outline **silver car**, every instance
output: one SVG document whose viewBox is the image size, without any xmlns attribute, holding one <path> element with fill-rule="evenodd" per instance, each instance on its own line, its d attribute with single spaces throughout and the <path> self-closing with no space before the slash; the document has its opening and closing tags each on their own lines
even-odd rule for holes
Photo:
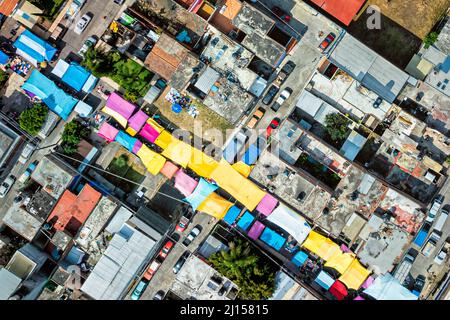
<svg viewBox="0 0 450 320">
<path fill-rule="evenodd" d="M 92 15 L 87 13 L 86 12 L 78 21 L 74 29 L 74 32 L 79 35 L 84 31 L 89 23 L 92 19 Z"/>
<path fill-rule="evenodd" d="M 7 177 L 0 186 L 0 198 L 4 198 L 6 195 L 10 190 L 16 179 L 13 175 L 11 175 Z"/>
<path fill-rule="evenodd" d="M 82 57 L 84 57 L 87 51 L 97 43 L 97 39 L 91 36 L 86 40 L 81 48 L 78 52 L 78 56 L 79 55 Z"/>
</svg>

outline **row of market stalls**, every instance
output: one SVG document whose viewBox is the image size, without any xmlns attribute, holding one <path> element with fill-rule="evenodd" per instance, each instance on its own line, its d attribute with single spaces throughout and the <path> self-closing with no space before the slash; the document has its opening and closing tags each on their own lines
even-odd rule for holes
<svg viewBox="0 0 450 320">
<path fill-rule="evenodd" d="M 106 122 L 100 128 L 98 134 L 109 141 L 116 141 L 121 144 L 128 150 L 138 155 L 151 173 L 156 174 L 160 172 L 170 179 L 174 178 L 174 186 L 187 198 L 183 199 L 190 204 L 193 209 L 209 214 L 243 231 L 249 238 L 262 241 L 273 249 L 279 251 L 288 243 L 288 236 L 294 237 L 299 249 L 293 256 L 291 262 L 301 269 L 311 260 L 319 261 L 322 265 L 314 280 L 315 283 L 338 299 L 345 299 L 350 291 L 363 292 L 376 299 L 383 299 L 387 297 L 395 297 L 403 299 L 417 299 L 417 297 L 391 279 L 386 280 L 385 275 L 374 279 L 370 271 L 360 264 L 354 253 L 344 246 L 340 246 L 328 238 L 313 230 L 304 218 L 250 181 L 234 167 L 224 160 L 216 161 L 199 150 L 176 138 L 141 110 L 136 111 L 136 107 L 122 98 L 113 92 L 101 112 L 108 114 L 124 127 L 127 131 L 118 130 Z M 244 210 L 235 204 L 225 199 L 215 192 L 220 187 L 244 206 Z M 161 154 L 153 151 L 145 144 L 147 141 L 163 149 Z M 201 177 L 196 180 L 186 172 L 187 167 Z M 135 138 L 138 133 L 145 143 Z M 360 300 L 365 299 L 359 294 L 355 299 Z M 329 273 L 330 268 L 335 271 Z"/>
</svg>

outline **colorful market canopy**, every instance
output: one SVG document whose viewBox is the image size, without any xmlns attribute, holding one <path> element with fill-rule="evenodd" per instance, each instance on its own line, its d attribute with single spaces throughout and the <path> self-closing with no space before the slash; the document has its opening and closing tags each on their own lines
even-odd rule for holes
<svg viewBox="0 0 450 320">
<path fill-rule="evenodd" d="M 98 79 L 95 77 L 88 71 L 73 61 L 66 70 L 61 79 L 61 80 L 74 89 L 78 91 L 91 92 L 96 83 Z M 85 87 L 85 85 L 87 82 L 89 86 Z M 61 59 L 57 62 L 60 63 Z"/>
<path fill-rule="evenodd" d="M 119 143 L 129 151 L 131 152 L 133 151 L 133 147 L 135 144 L 137 140 L 137 139 L 130 136 L 123 131 L 121 129 L 116 136 L 115 141 Z"/>
<path fill-rule="evenodd" d="M 78 100 L 67 94 L 62 90 L 56 86 L 56 84 L 41 73 L 37 70 L 33 70 L 33 71 L 27 81 L 22 85 L 22 89 L 27 91 L 33 94 L 42 100 L 47 107 L 62 118 L 65 122 L 74 108 L 78 101 Z"/>
<path fill-rule="evenodd" d="M 131 116 L 136 108 L 133 104 L 125 100 L 121 96 L 114 92 L 115 93 L 111 93 L 107 100 L 106 105 L 101 111 L 105 113 L 112 117 L 120 124 L 125 128 L 128 120 Z"/>
<path fill-rule="evenodd" d="M 237 226 L 246 231 L 250 226 L 254 220 L 255 218 L 252 214 L 247 211 L 246 211 L 244 215 L 240 218 L 237 224 Z"/>
<path fill-rule="evenodd" d="M 218 167 L 218 162 L 201 151 L 195 148 L 191 148 L 191 157 L 188 163 L 188 168 L 192 170 L 200 176 L 206 178 L 210 179 L 212 172 Z"/>
<path fill-rule="evenodd" d="M 162 169 L 161 168 L 161 173 L 169 179 L 173 179 L 172 178 L 179 169 L 178 166 L 177 166 L 170 161 L 166 161 Z"/>
<path fill-rule="evenodd" d="M 387 274 L 377 277 L 371 286 L 365 290 L 363 292 L 377 300 L 416 300 L 419 298 L 415 295 L 405 287 L 401 285 L 399 281 L 392 276 L 391 274 L 387 273 Z"/>
<path fill-rule="evenodd" d="M 116 137 L 119 132 L 120 131 L 108 123 L 106 122 L 104 122 L 101 126 L 98 132 L 98 135 L 110 142 L 114 141 Z"/>
<path fill-rule="evenodd" d="M 129 118 L 128 123 L 128 127 L 125 131 L 132 136 L 134 136 L 139 132 L 146 122 L 149 117 L 146 113 L 141 110 L 138 110 L 134 115 Z"/>
<path fill-rule="evenodd" d="M 329 291 L 337 300 L 343 300 L 348 294 L 347 287 L 346 289 L 345 285 L 338 280 L 336 280 L 330 288 Z"/>
<path fill-rule="evenodd" d="M 307 249 L 318 256 L 322 259 L 326 261 L 330 260 L 333 256 L 341 254 L 340 247 L 330 239 L 325 237 L 314 231 L 311 231 L 305 241 L 302 245 L 302 247 Z"/>
<path fill-rule="evenodd" d="M 190 196 L 189 194 L 189 196 L 184 200 L 191 204 L 193 210 L 196 210 L 205 199 L 218 188 L 218 186 L 212 184 L 201 178 L 197 186 Z"/>
<path fill-rule="evenodd" d="M 294 256 L 291 261 L 292 262 L 297 266 L 300 267 L 305 263 L 308 258 L 308 254 L 303 251 L 298 251 Z"/>
<path fill-rule="evenodd" d="M 152 143 L 155 143 L 155 141 L 158 137 L 160 134 L 155 128 L 147 123 L 145 123 L 141 131 L 139 132 L 140 136 L 141 136 L 147 140 Z M 127 130 L 128 131 L 130 128 L 127 129 Z M 130 129 L 133 130 L 135 129 Z"/>
<path fill-rule="evenodd" d="M 164 129 L 159 123 L 157 123 L 154 119 L 150 118 L 145 122 L 154 128 L 158 133 L 160 133 L 165 130 Z"/>
<path fill-rule="evenodd" d="M 241 161 L 235 162 L 237 163 L 232 164 L 233 169 L 234 169 L 238 172 L 244 177 L 247 178 L 250 174 L 252 169 L 253 168 Z"/>
<path fill-rule="evenodd" d="M 260 238 L 260 240 L 266 243 L 273 248 L 278 251 L 281 249 L 286 241 L 286 239 L 282 236 L 273 230 L 267 227 L 266 227 Z"/>
<path fill-rule="evenodd" d="M 170 133 L 164 130 L 163 132 L 162 130 L 155 140 L 155 144 L 165 150 L 168 146 L 172 144 L 174 140 L 176 140 Z"/>
<path fill-rule="evenodd" d="M 338 271 L 341 275 L 345 273 L 345 272 L 349 267 L 355 259 L 355 255 L 352 253 L 341 253 L 334 256 L 325 263 L 324 266 L 332 268 Z"/>
<path fill-rule="evenodd" d="M 263 215 L 268 216 L 271 214 L 277 205 L 278 204 L 278 200 L 270 194 L 266 194 L 256 208 L 256 210 L 263 214 Z"/>
<path fill-rule="evenodd" d="M 364 282 L 369 275 L 370 271 L 363 267 L 357 259 L 354 259 L 350 265 L 343 274 L 339 277 L 339 281 L 343 283 L 350 289 L 358 290 Z"/>
<path fill-rule="evenodd" d="M 222 197 L 213 192 L 199 205 L 197 209 L 199 212 L 203 212 L 208 214 L 218 219 L 223 219 L 227 212 L 234 204 L 226 200 Z"/>
<path fill-rule="evenodd" d="M 154 175 L 158 174 L 163 167 L 166 161 L 164 157 L 157 153 L 153 151 L 145 145 L 142 145 L 138 152 L 137 151 L 137 155 L 141 160 L 144 165 L 150 173 Z"/>
<path fill-rule="evenodd" d="M 264 224 L 263 225 L 260 221 L 256 221 L 252 226 L 248 232 L 249 239 L 250 238 L 254 240 L 258 239 L 261 234 L 264 230 L 266 228 Z"/>
<path fill-rule="evenodd" d="M 7 61 L 8 63 L 10 57 L 2 51 L 0 49 L 0 64 L 3 65 L 7 64 Z"/>
<path fill-rule="evenodd" d="M 180 169 L 175 175 L 175 185 L 174 183 L 175 188 L 181 192 L 181 193 L 187 197 L 191 195 L 195 189 L 199 182 L 194 179 L 185 173 Z"/>
<path fill-rule="evenodd" d="M 173 139 L 171 143 L 166 147 L 162 153 L 162 155 L 183 167 L 186 168 L 191 158 L 192 152 L 192 147 L 188 144 L 182 141 L 177 139 Z"/>
<path fill-rule="evenodd" d="M 320 271 L 320 272 L 315 280 L 315 282 L 321 286 L 323 288 L 327 290 L 333 285 L 335 281 L 329 274 L 324 271 Z"/>
<path fill-rule="evenodd" d="M 236 219 L 239 215 L 241 211 L 242 210 L 238 207 L 233 205 L 228 211 L 223 219 L 223 221 L 230 225 L 234 223 Z"/>
<path fill-rule="evenodd" d="M 252 182 L 244 177 L 232 168 L 230 164 L 225 159 L 221 159 L 220 163 L 212 173 L 211 178 L 222 188 L 251 211 L 253 211 L 267 193 L 263 191 Z"/>
<path fill-rule="evenodd" d="M 291 235 L 300 244 L 304 242 L 311 230 L 311 228 L 305 219 L 282 203 L 280 203 L 278 207 L 268 216 L 267 220 L 277 225 L 283 229 Z"/>
<path fill-rule="evenodd" d="M 16 53 L 26 59 L 34 65 L 37 66 L 37 62 L 38 63 L 45 61 L 51 61 L 53 57 L 56 53 L 57 49 L 53 47 L 48 43 L 28 30 L 24 30 L 14 43 L 14 45 L 17 49 Z"/>
<path fill-rule="evenodd" d="M 140 149 L 142 148 L 143 144 L 141 141 L 137 140 L 136 140 L 135 144 L 134 144 L 132 149 L 132 153 L 137 154 Z"/>
</svg>

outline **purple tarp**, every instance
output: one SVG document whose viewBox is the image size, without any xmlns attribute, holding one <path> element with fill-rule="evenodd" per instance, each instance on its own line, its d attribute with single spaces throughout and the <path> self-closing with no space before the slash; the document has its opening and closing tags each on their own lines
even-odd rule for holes
<svg viewBox="0 0 450 320">
<path fill-rule="evenodd" d="M 357 297 L 352 300 L 365 300 L 363 297 L 359 296 L 357 296 Z"/>
<path fill-rule="evenodd" d="M 137 154 L 138 150 L 139 151 L 143 144 L 141 141 L 137 140 L 134 145 L 132 151 L 135 154 Z"/>
<path fill-rule="evenodd" d="M 273 211 L 277 205 L 278 204 L 278 200 L 271 195 L 270 194 L 266 194 L 256 208 L 256 210 L 260 212 L 266 216 L 269 216 Z"/>
<path fill-rule="evenodd" d="M 197 181 L 186 174 L 180 169 L 174 176 L 175 178 L 175 188 L 177 189 L 183 194 L 187 197 L 192 194 L 198 184 L 198 181 Z"/>
<path fill-rule="evenodd" d="M 122 98 L 121 96 L 114 92 L 115 93 L 111 93 L 106 102 L 106 106 L 114 111 L 115 111 L 121 115 L 126 119 L 128 120 L 131 116 L 136 108 L 136 106 Z"/>
<path fill-rule="evenodd" d="M 141 110 L 139 110 L 139 111 L 130 118 L 129 117 L 128 126 L 131 127 L 137 134 L 142 127 L 145 123 L 149 117 L 146 113 Z"/>
<path fill-rule="evenodd" d="M 150 125 L 146 123 L 142 129 L 139 134 L 144 138 L 151 142 L 152 143 L 154 143 L 156 139 L 159 135 L 160 133 L 156 130 Z"/>
<path fill-rule="evenodd" d="M 373 284 L 374 280 L 375 279 L 371 276 L 369 276 L 362 285 L 361 287 L 365 289 L 366 289 Z"/>
<path fill-rule="evenodd" d="M 251 239 L 255 240 L 258 239 L 261 234 L 265 228 L 265 227 L 260 221 L 256 221 L 251 228 L 248 233 L 248 235 Z"/>
<path fill-rule="evenodd" d="M 108 123 L 106 122 L 104 122 L 100 128 L 98 132 L 98 135 L 110 142 L 115 140 L 116 137 L 119 131 L 119 130 L 114 127 Z"/>
</svg>

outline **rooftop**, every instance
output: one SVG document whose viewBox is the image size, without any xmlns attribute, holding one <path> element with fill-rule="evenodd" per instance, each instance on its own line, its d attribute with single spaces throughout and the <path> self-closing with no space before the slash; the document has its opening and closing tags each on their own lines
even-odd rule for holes
<svg viewBox="0 0 450 320">
<path fill-rule="evenodd" d="M 41 189 L 33 194 L 30 200 L 26 206 L 27 211 L 29 212 L 44 222 L 46 220 L 56 202 L 57 201 L 46 192 Z"/>
<path fill-rule="evenodd" d="M 228 296 L 229 291 L 233 288 L 237 289 L 237 285 L 221 275 L 205 262 L 191 254 L 180 270 L 172 284 L 171 290 L 176 294 L 183 299 L 210 300 L 232 300 Z M 219 296 L 218 291 L 224 285 L 227 289 L 225 294 Z"/>
<path fill-rule="evenodd" d="M 265 15 L 261 11 L 249 4 L 244 2 L 241 9 L 238 13 L 232 20 L 233 24 L 239 29 L 248 35 L 250 35 L 257 32 L 263 35 L 268 33 L 274 24 L 274 20 Z"/>
<path fill-rule="evenodd" d="M 13 11 L 17 4 L 18 4 L 19 0 L 1 0 L 0 3 L 0 13 L 6 16 L 9 16 Z"/>
<path fill-rule="evenodd" d="M 347 33 L 346 33 L 339 42 L 331 54 L 330 58 L 331 62 L 345 71 L 364 86 L 370 90 L 375 92 L 382 98 L 388 102 L 392 103 L 398 95 L 405 85 L 408 79 L 408 75 L 372 50 Z"/>
<path fill-rule="evenodd" d="M 36 168 L 33 172 L 31 178 L 42 186 L 44 190 L 50 194 L 54 199 L 58 199 L 67 188 L 75 175 L 75 172 L 71 173 L 68 168 L 64 170 L 59 163 L 54 162 L 47 157 L 43 157 L 38 164 Z"/>
<path fill-rule="evenodd" d="M 280 44 L 274 40 L 268 37 L 257 32 L 252 32 L 246 36 L 242 42 L 242 45 L 246 46 L 249 50 L 255 53 L 258 57 L 271 66 L 274 67 L 278 66 L 281 61 L 284 57 L 286 52 L 284 47 Z"/>
<path fill-rule="evenodd" d="M 279 271 L 276 276 L 276 289 L 272 297 L 268 300 L 318 300 L 316 297 L 294 280 L 288 275 L 284 271 Z"/>
<path fill-rule="evenodd" d="M 433 45 L 448 56 L 450 56 L 450 19 L 448 18 L 447 17 L 447 22 L 443 28 L 440 32 L 438 39 Z"/>
<path fill-rule="evenodd" d="M 19 206 L 10 206 L 6 214 L 3 218 L 3 223 L 19 234 L 27 240 L 30 241 L 35 237 L 39 230 L 43 222 L 39 220 L 34 216 L 29 213 L 23 208 Z"/>
<path fill-rule="evenodd" d="M 101 197 L 101 194 L 90 186 L 86 184 L 77 196 L 68 190 L 65 191 L 54 208 L 47 221 L 53 221 L 53 228 L 58 231 L 62 231 L 65 230 L 74 236 L 87 219 L 97 204 Z"/>
<path fill-rule="evenodd" d="M 311 219 L 315 219 L 321 214 L 331 197 L 331 194 L 318 185 L 315 179 L 304 177 L 293 168 L 286 164 L 273 154 L 267 148 L 261 155 L 257 163 L 250 174 L 250 178 L 256 181 L 267 188 L 280 199 L 289 204 Z M 297 199 L 302 192 L 303 197 L 302 201 Z M 272 180 L 267 176 L 272 176 Z"/>
<path fill-rule="evenodd" d="M 315 4 L 335 18 L 343 23 L 348 26 L 356 15 L 360 10 L 366 1 L 367 0 L 310 0 Z"/>
<path fill-rule="evenodd" d="M 6 126 L 3 122 L 0 122 L 0 166 L 2 166 L 8 159 L 19 142 L 20 139 L 18 134 L 13 131 Z"/>
<path fill-rule="evenodd" d="M 18 277 L 14 274 L 4 268 L 0 268 L 0 283 L 2 284 L 0 287 L 0 300 L 8 300 L 9 297 L 17 290 L 20 285 L 22 281 L 22 279 Z"/>
<path fill-rule="evenodd" d="M 204 68 L 204 64 L 196 57 L 190 52 L 184 56 L 183 60 L 181 61 L 176 69 L 172 74 L 170 79 L 170 83 L 171 87 L 175 88 L 176 90 L 181 91 L 185 88 L 189 81 L 194 75 L 198 71 L 199 72 Z"/>
</svg>

